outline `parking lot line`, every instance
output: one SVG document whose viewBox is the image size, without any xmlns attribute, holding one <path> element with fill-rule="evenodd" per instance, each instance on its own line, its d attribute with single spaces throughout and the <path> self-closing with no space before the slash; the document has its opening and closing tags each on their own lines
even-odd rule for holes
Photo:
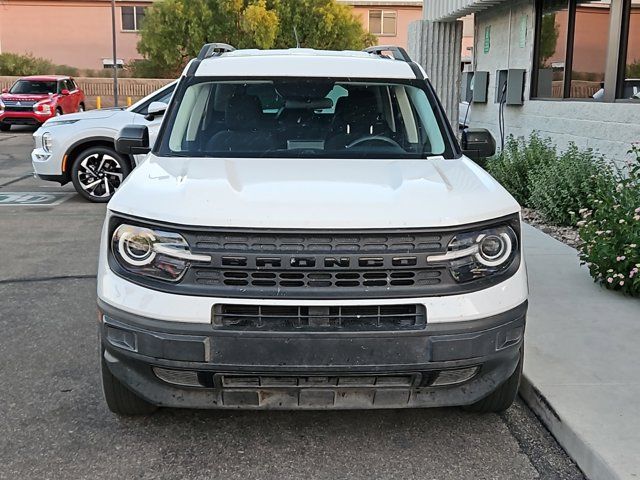
<svg viewBox="0 0 640 480">
<path fill-rule="evenodd" d="M 75 195 L 72 193 L 54 193 L 32 192 L 0 192 L 0 206 L 54 206 L 59 205 Z"/>
</svg>

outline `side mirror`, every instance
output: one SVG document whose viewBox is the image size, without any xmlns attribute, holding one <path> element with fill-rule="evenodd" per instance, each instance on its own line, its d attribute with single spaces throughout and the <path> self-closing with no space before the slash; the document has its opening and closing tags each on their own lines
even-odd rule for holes
<svg viewBox="0 0 640 480">
<path fill-rule="evenodd" d="M 9 93 L 9 89 L 7 88 L 3 88 L 2 91 L 3 94 Z"/>
<path fill-rule="evenodd" d="M 62 89 L 61 91 L 61 95 L 66 96 L 70 95 L 70 91 L 67 89 Z"/>
<path fill-rule="evenodd" d="M 149 105 L 145 119 L 148 121 L 153 121 L 156 117 L 164 115 L 168 107 L 167 103 L 161 102 L 153 102 Z"/>
<path fill-rule="evenodd" d="M 462 133 L 462 149 L 464 154 L 471 159 L 476 162 L 482 161 L 496 154 L 496 142 L 491 133 L 487 129 L 467 128 Z"/>
<path fill-rule="evenodd" d="M 147 127 L 142 125 L 129 125 L 122 128 L 115 140 L 115 147 L 117 152 L 126 155 L 140 155 L 149 153 L 150 149 L 149 132 Z"/>
</svg>

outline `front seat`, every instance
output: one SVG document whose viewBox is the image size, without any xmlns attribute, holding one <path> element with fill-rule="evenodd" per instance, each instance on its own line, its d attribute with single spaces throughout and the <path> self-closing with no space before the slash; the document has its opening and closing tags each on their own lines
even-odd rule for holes
<svg viewBox="0 0 640 480">
<path fill-rule="evenodd" d="M 207 144 L 207 152 L 260 152 L 277 149 L 278 143 L 273 132 L 266 128 L 262 107 L 260 101 L 257 97 L 248 95 L 236 95 L 230 98 L 225 110 L 225 119 L 226 129 L 215 134 Z"/>
<path fill-rule="evenodd" d="M 389 129 L 386 121 L 382 120 L 378 111 L 376 95 L 372 92 L 367 90 L 354 90 L 349 92 L 349 96 L 340 98 L 336 106 L 335 118 L 332 129 L 332 134 L 327 141 L 327 150 L 337 150 L 345 148 L 354 141 L 364 137 L 378 135 L 389 135 Z"/>
</svg>

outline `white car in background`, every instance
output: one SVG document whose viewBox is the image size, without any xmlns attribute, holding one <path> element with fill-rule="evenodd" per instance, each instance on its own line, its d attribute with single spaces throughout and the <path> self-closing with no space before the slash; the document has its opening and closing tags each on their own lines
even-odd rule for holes
<svg viewBox="0 0 640 480">
<path fill-rule="evenodd" d="M 114 145 L 115 138 L 124 125 L 137 124 L 148 126 L 152 140 L 156 135 L 164 113 L 175 88 L 176 82 L 172 82 L 126 109 L 113 109 L 95 110 L 53 118 L 42 125 L 34 134 L 35 147 L 32 153 L 32 162 L 35 175 L 42 180 L 58 182 L 62 185 L 72 182 L 77 192 L 91 202 L 107 202 L 132 170 L 146 155 L 125 156 L 116 152 Z"/>
</svg>

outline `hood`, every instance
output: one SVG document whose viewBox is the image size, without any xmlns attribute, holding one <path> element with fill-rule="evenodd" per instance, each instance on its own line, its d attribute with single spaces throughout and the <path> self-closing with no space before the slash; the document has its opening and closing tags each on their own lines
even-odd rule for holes
<svg viewBox="0 0 640 480">
<path fill-rule="evenodd" d="M 17 94 L 5 93 L 0 95 L 1 101 L 16 101 L 33 102 L 37 102 L 48 99 L 53 95 L 45 94 Z"/>
<path fill-rule="evenodd" d="M 182 225 L 227 227 L 368 229 L 373 228 L 418 228 L 462 225 L 504 216 L 519 211 L 519 206 L 512 196 L 490 176 L 469 159 L 449 160 L 440 157 L 426 160 L 398 160 L 251 159 L 160 158 L 152 156 L 133 172 L 114 196 L 109 205 L 111 211 Z"/>
<path fill-rule="evenodd" d="M 44 124 L 54 123 L 57 121 L 86 120 L 96 120 L 109 118 L 115 115 L 125 113 L 129 114 L 130 113 L 120 109 L 113 108 L 113 109 L 90 110 L 88 111 L 70 114 L 66 114 L 62 117 L 57 117 L 49 120 Z"/>
</svg>

